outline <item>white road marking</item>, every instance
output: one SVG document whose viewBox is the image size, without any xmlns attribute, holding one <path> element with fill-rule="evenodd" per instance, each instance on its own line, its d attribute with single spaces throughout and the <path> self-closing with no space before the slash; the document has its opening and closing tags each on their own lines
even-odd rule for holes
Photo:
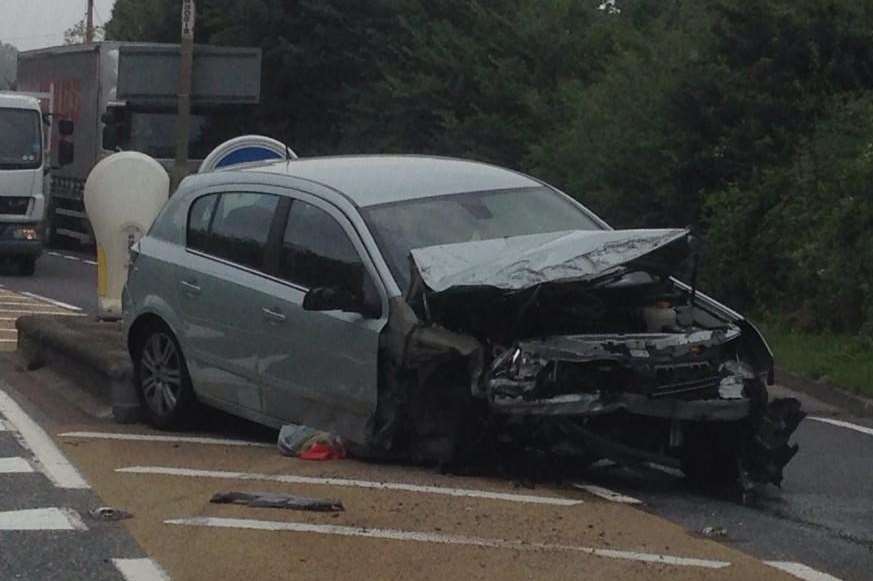
<svg viewBox="0 0 873 581">
<path fill-rule="evenodd" d="M 764 561 L 764 563 L 775 568 L 779 569 L 805 581 L 841 581 L 840 579 L 830 575 L 811 568 L 801 563 L 778 561 Z"/>
<path fill-rule="evenodd" d="M 49 508 L 31 509 L 0 512 L 0 531 L 68 530 L 87 530 L 86 526 L 77 513 L 69 509 Z"/>
<path fill-rule="evenodd" d="M 14 309 L 6 309 L 0 308 L 0 313 L 14 313 L 20 316 L 31 315 L 46 315 L 69 316 L 87 316 L 80 313 L 74 313 L 67 311 L 60 311 L 55 308 L 46 305 L 45 310 Z"/>
<path fill-rule="evenodd" d="M 240 472 L 205 470 L 152 466 L 135 466 L 116 469 L 116 472 L 191 477 L 279 482 L 290 484 L 306 484 L 364 488 L 369 489 L 406 491 L 457 497 L 478 498 L 522 503 L 561 506 L 567 507 L 582 504 L 581 500 L 556 497 L 527 495 L 480 490 L 418 485 L 395 482 L 380 482 L 334 478 L 322 478 L 291 475 L 278 475 Z"/>
<path fill-rule="evenodd" d="M 52 305 L 77 312 L 81 312 L 83 309 L 77 306 L 40 295 L 38 294 L 25 291 L 22 291 L 21 294 L 33 299 L 46 302 Z"/>
<path fill-rule="evenodd" d="M 17 339 L 0 339 L 0 343 L 17 343 Z"/>
<path fill-rule="evenodd" d="M 53 256 L 59 257 L 62 256 L 60 253 L 52 251 L 48 251 L 46 254 Z"/>
<path fill-rule="evenodd" d="M 599 486 L 580 483 L 575 483 L 571 486 L 578 489 L 583 490 L 593 495 L 612 502 L 628 504 L 642 504 L 642 501 Z"/>
<path fill-rule="evenodd" d="M 24 412 L 20 406 L 4 391 L 0 389 L 0 410 L 10 424 L 16 428 L 25 444 L 34 455 L 38 462 L 38 466 L 57 487 L 68 489 L 86 489 L 91 488 L 73 465 L 67 460 L 44 430 Z"/>
<path fill-rule="evenodd" d="M 165 524 L 227 528 L 237 528 L 272 531 L 284 531 L 355 537 L 375 538 L 389 540 L 421 542 L 455 545 L 461 545 L 529 551 L 539 551 L 544 550 L 581 553 L 608 558 L 630 560 L 681 566 L 688 566 L 718 569 L 730 566 L 730 562 L 698 559 L 655 554 L 567 545 L 543 543 L 531 543 L 456 535 L 387 529 L 367 528 L 288 522 L 266 521 L 250 519 L 197 517 L 166 520 Z"/>
<path fill-rule="evenodd" d="M 35 472 L 32 466 L 28 461 L 23 458 L 17 457 L 8 457 L 6 458 L 0 458 L 0 474 L 25 473 Z"/>
<path fill-rule="evenodd" d="M 684 478 L 684 473 L 679 469 L 659 464 L 657 463 L 649 462 L 645 464 L 650 468 L 660 471 L 664 473 L 675 477 Z"/>
<path fill-rule="evenodd" d="M 154 560 L 147 558 L 142 558 L 138 559 L 112 559 L 113 564 L 118 570 L 126 581 L 169 581 L 170 577 L 163 570 Z"/>
<path fill-rule="evenodd" d="M 78 257 L 70 255 L 60 255 L 62 258 L 73 261 L 79 261 L 82 260 Z"/>
<path fill-rule="evenodd" d="M 817 417 L 809 417 L 808 419 L 849 429 L 862 433 L 873 436 L 873 428 L 862 426 L 848 422 L 829 418 Z"/>
<path fill-rule="evenodd" d="M 98 264 L 96 261 L 90 260 L 84 260 L 81 262 L 83 262 L 90 265 L 95 266 Z"/>
<path fill-rule="evenodd" d="M 210 445 L 258 447 L 273 448 L 273 444 L 264 443 L 241 440 L 201 437 L 175 436 L 169 436 L 146 434 L 136 434 L 101 432 L 68 432 L 57 435 L 60 437 L 102 439 L 112 440 L 135 441 L 149 441 L 167 443 L 188 443 Z"/>
</svg>

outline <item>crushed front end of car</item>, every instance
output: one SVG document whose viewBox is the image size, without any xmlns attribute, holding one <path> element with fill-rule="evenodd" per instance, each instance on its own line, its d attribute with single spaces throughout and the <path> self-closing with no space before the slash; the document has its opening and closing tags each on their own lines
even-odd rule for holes
<svg viewBox="0 0 873 581">
<path fill-rule="evenodd" d="M 628 230 L 624 231 L 574 231 L 454 244 L 412 250 L 413 283 L 406 298 L 418 321 L 406 326 L 397 370 L 421 369 L 440 354 L 465 365 L 455 373 L 435 364 L 426 375 L 431 386 L 421 391 L 422 405 L 414 422 L 425 423 L 441 405 L 435 395 L 447 383 L 464 384 L 464 409 L 450 416 L 495 425 L 519 443 L 586 461 L 606 458 L 623 463 L 653 462 L 682 469 L 694 481 L 721 484 L 735 481 L 744 492 L 760 484 L 781 482 L 783 469 L 798 450 L 788 441 L 804 415 L 796 399 L 769 400 L 766 384 L 772 382 L 773 356 L 756 327 L 739 315 L 670 275 L 688 255 L 689 233 L 685 230 Z"/>
</svg>

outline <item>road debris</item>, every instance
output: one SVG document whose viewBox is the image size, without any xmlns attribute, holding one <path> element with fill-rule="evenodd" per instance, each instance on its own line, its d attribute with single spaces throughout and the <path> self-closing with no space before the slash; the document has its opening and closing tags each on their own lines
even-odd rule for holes
<svg viewBox="0 0 873 581">
<path fill-rule="evenodd" d="M 344 507 L 341 501 L 328 499 L 322 499 L 265 492 L 232 492 L 218 492 L 210 499 L 210 503 L 223 504 L 239 504 L 257 508 L 275 508 L 324 512 L 337 512 L 344 511 Z"/>
<path fill-rule="evenodd" d="M 722 527 L 707 526 L 700 530 L 700 534 L 706 537 L 711 538 L 724 538 L 728 536 L 728 533 L 726 529 Z"/>
<path fill-rule="evenodd" d="M 126 511 L 112 507 L 106 506 L 101 507 L 89 511 L 89 515 L 96 520 L 107 521 L 118 521 L 128 519 L 133 517 L 133 515 Z"/>
<path fill-rule="evenodd" d="M 286 456 L 299 458 L 305 460 L 333 460 L 346 458 L 347 452 L 345 444 L 338 436 L 306 426 L 293 424 L 286 424 L 280 431 L 277 443 L 280 453 Z"/>
</svg>

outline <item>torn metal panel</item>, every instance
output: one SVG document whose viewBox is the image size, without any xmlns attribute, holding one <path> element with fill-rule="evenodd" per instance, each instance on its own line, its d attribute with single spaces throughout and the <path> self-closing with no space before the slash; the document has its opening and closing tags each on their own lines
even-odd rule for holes
<svg viewBox="0 0 873 581">
<path fill-rule="evenodd" d="M 638 261 L 657 250 L 687 239 L 689 232 L 683 229 L 646 230 L 570 231 L 457 243 L 411 250 L 412 257 L 424 282 L 431 291 L 439 293 L 455 288 L 476 287 L 489 287 L 505 290 L 520 290 L 548 282 L 579 281 L 594 279 L 618 268 Z M 675 259 L 664 264 L 675 264 Z"/>
<path fill-rule="evenodd" d="M 210 503 L 223 504 L 238 504 L 258 508 L 273 508 L 327 512 L 339 512 L 344 510 L 342 502 L 335 500 L 319 499 L 307 497 L 265 492 L 232 492 L 218 492 L 210 499 Z"/>
</svg>

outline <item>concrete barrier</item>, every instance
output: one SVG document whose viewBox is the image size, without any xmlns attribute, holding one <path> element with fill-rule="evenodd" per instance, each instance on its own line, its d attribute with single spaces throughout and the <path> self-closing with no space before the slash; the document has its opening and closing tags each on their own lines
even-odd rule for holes
<svg viewBox="0 0 873 581">
<path fill-rule="evenodd" d="M 35 315 L 21 317 L 15 322 L 18 333 L 18 352 L 28 370 L 32 370 L 47 366 L 71 378 L 98 397 L 111 400 L 114 419 L 121 423 L 131 423 L 140 419 L 140 401 L 133 383 L 133 367 L 123 337 L 121 324 L 117 322 L 103 322 L 84 317 Z"/>
</svg>

